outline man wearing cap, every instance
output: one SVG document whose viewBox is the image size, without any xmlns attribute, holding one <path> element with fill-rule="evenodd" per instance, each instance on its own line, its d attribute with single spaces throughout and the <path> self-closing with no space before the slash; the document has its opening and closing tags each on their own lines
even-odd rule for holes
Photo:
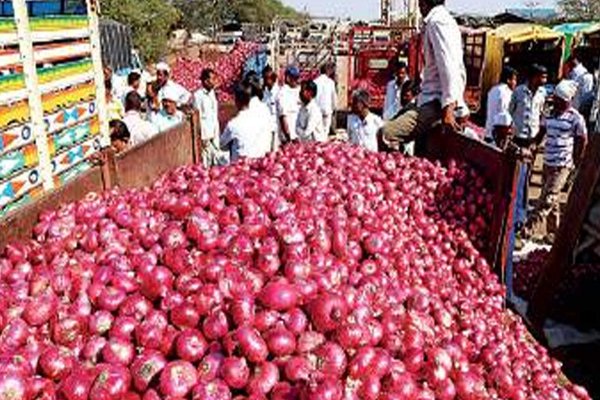
<svg viewBox="0 0 600 400">
<path fill-rule="evenodd" d="M 386 87 L 383 115 L 384 120 L 388 121 L 396 117 L 402 108 L 401 101 L 401 93 L 403 85 L 409 80 L 407 64 L 405 62 L 397 61 L 394 67 L 394 75 L 393 79 L 389 81 Z"/>
<path fill-rule="evenodd" d="M 296 66 L 291 66 L 286 69 L 285 76 L 285 84 L 281 89 L 277 101 L 277 111 L 279 122 L 279 142 L 277 146 L 297 139 L 296 131 L 297 119 L 301 106 L 299 78 L 300 78 L 300 71 Z"/>
<path fill-rule="evenodd" d="M 324 131 L 327 136 L 331 133 L 333 124 L 333 116 L 336 110 L 338 100 L 336 82 L 335 84 L 336 67 L 334 63 L 329 62 L 321 67 L 321 74 L 314 82 L 317 88 L 316 102 L 322 114 L 322 123 Z"/>
<path fill-rule="evenodd" d="M 539 236 L 543 224 L 547 221 L 547 240 L 552 242 L 552 236 L 557 231 L 560 220 L 560 205 L 559 196 L 566 183 L 572 169 L 578 166 L 583 156 L 587 143 L 587 131 L 585 119 L 571 104 L 577 93 L 578 88 L 576 82 L 565 80 L 556 85 L 554 96 L 554 107 L 552 113 L 542 122 L 545 128 L 540 136 L 545 136 L 546 140 L 544 158 L 543 187 L 541 196 L 535 210 L 526 225 L 525 236 Z M 540 137 L 537 142 L 541 143 L 544 137 Z"/>
<path fill-rule="evenodd" d="M 548 77 L 547 69 L 541 65 L 533 64 L 530 69 L 527 82 L 517 87 L 513 93 L 509 109 L 510 114 L 513 119 L 515 130 L 515 143 L 522 148 L 530 150 L 534 148 L 540 133 L 541 123 L 547 96 L 544 87 L 547 81 Z M 524 195 L 517 200 L 516 211 L 518 218 L 518 224 L 521 225 L 527 221 L 528 193 L 531 165 L 523 163 L 520 168 L 518 185 L 520 190 Z"/>
<path fill-rule="evenodd" d="M 168 64 L 164 62 L 161 62 L 156 65 L 156 80 L 158 92 L 158 101 L 161 102 L 165 97 L 165 92 L 169 89 L 171 96 L 176 96 L 176 102 L 178 108 L 189 104 L 192 98 L 191 93 L 184 88 L 184 87 L 170 79 L 171 70 Z"/>
<path fill-rule="evenodd" d="M 423 41 L 424 65 L 423 76 L 417 111 L 409 112 L 385 124 L 381 132 L 382 142 L 389 148 L 397 150 L 404 144 L 415 141 L 417 155 L 422 152 L 427 134 L 437 126 L 441 126 L 446 132 L 456 132 L 458 128 L 454 114 L 455 109 L 464 103 L 464 93 L 466 85 L 466 71 L 463 54 L 462 36 L 458 25 L 445 5 L 445 0 L 419 0 L 419 7 L 424 18 Z"/>
<path fill-rule="evenodd" d="M 483 137 L 483 133 L 479 130 L 475 130 L 474 125 L 470 121 L 470 111 L 467 105 L 462 105 L 457 107 L 455 111 L 455 117 L 458 128 L 459 128 L 458 132 L 472 139 L 477 140 L 481 140 Z"/>
<path fill-rule="evenodd" d="M 167 87 L 164 91 L 161 103 L 161 110 L 154 112 L 150 115 L 150 121 L 155 125 L 159 132 L 165 132 L 183 122 L 184 116 L 182 112 L 177 108 L 177 104 L 179 92 L 173 87 Z"/>
</svg>

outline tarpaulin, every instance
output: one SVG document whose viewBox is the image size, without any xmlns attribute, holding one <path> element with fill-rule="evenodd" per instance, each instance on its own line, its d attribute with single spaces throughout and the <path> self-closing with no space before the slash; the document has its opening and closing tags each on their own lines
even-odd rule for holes
<svg viewBox="0 0 600 400">
<path fill-rule="evenodd" d="M 572 23 L 562 24 L 554 27 L 553 30 L 557 32 L 562 33 L 565 37 L 565 43 L 564 60 L 566 60 L 570 57 L 573 47 L 577 45 L 582 36 L 600 31 L 600 23 L 585 22 L 583 23 Z"/>
<path fill-rule="evenodd" d="M 563 37 L 562 33 L 540 25 L 532 24 L 505 24 L 491 31 L 491 35 L 501 39 L 506 44 L 516 44 L 531 41 L 538 41 L 555 40 L 559 41 Z"/>
</svg>

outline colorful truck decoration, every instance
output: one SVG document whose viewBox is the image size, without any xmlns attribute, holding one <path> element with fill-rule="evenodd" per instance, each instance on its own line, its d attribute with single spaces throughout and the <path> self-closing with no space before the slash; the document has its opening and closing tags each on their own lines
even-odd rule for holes
<svg viewBox="0 0 600 400">
<path fill-rule="evenodd" d="M 88 4 L 89 15 L 60 15 L 28 17 L 25 0 L 12 0 L 15 17 L 0 17 L 0 217 L 42 196 L 49 191 L 59 187 L 86 171 L 92 166 L 90 158 L 109 143 L 108 123 L 106 119 L 103 79 L 97 16 L 93 4 Z"/>
</svg>

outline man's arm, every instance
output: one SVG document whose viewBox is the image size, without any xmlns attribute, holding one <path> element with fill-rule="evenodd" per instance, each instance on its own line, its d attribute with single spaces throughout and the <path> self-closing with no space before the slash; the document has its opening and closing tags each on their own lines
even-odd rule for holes
<svg viewBox="0 0 600 400">
<path fill-rule="evenodd" d="M 584 119 L 581 118 L 576 127 L 576 134 L 575 138 L 573 159 L 576 167 L 579 167 L 584 157 L 588 142 L 588 137 L 587 126 Z"/>
</svg>

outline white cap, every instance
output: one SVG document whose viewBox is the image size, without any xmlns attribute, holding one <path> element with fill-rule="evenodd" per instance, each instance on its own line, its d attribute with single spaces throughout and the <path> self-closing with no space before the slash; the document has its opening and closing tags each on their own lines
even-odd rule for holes
<svg viewBox="0 0 600 400">
<path fill-rule="evenodd" d="M 578 88 L 576 82 L 569 80 L 563 80 L 556 86 L 554 94 L 558 97 L 568 102 L 571 102 L 575 96 Z"/>
<path fill-rule="evenodd" d="M 172 72 L 169 66 L 166 62 L 158 62 L 155 67 L 156 71 L 164 71 L 168 73 Z"/>
<path fill-rule="evenodd" d="M 493 126 L 496 127 L 511 127 L 513 123 L 513 120 L 511 116 L 508 112 L 502 112 L 500 113 L 495 115 L 494 119 L 493 120 Z"/>
<path fill-rule="evenodd" d="M 179 98 L 179 94 L 176 88 L 170 85 L 166 85 L 162 90 L 162 96 L 163 100 L 169 100 L 174 102 L 178 102 Z"/>
<path fill-rule="evenodd" d="M 466 118 L 470 116 L 470 111 L 467 105 L 460 105 L 458 106 L 457 106 L 454 112 L 455 116 L 455 118 Z"/>
</svg>

